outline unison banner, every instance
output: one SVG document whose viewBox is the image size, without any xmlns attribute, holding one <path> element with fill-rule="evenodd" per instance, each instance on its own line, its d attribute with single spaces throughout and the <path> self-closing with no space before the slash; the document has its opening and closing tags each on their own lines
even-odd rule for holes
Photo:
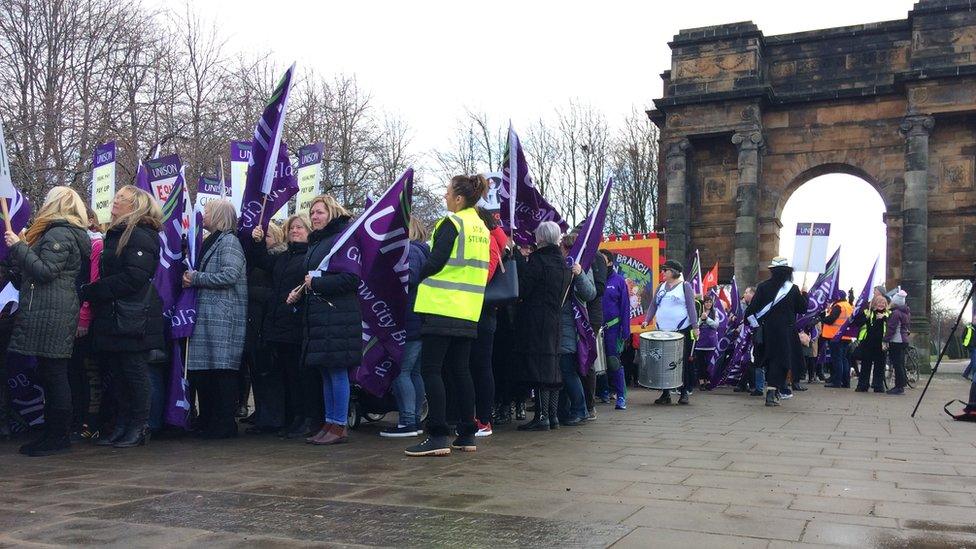
<svg viewBox="0 0 976 549">
<path fill-rule="evenodd" d="M 198 180 L 196 203 L 203 207 L 209 201 L 228 196 L 231 194 L 226 181 L 221 181 L 218 177 L 201 175 Z"/>
<path fill-rule="evenodd" d="M 238 216 L 241 214 L 241 207 L 246 181 L 248 166 L 251 158 L 252 144 L 250 141 L 232 141 L 230 145 L 231 198 Z"/>
<path fill-rule="evenodd" d="M 116 147 L 114 141 L 97 146 L 94 153 L 93 164 L 91 206 L 98 219 L 99 223 L 108 223 L 111 219 L 111 205 L 115 192 L 116 164 Z"/>
<path fill-rule="evenodd" d="M 179 156 L 175 154 L 174 154 L 150 160 L 146 162 L 150 192 L 160 205 L 165 204 L 178 180 L 182 166 Z"/>
<path fill-rule="evenodd" d="M 297 176 L 299 187 L 296 206 L 296 212 L 306 212 L 310 209 L 311 201 L 320 194 L 321 166 L 323 155 L 323 143 L 314 143 L 299 148 Z"/>
</svg>

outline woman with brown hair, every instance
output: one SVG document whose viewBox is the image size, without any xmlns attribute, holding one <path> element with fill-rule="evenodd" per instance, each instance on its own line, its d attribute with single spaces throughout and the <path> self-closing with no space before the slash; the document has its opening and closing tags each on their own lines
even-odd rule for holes
<svg viewBox="0 0 976 549">
<path fill-rule="evenodd" d="M 45 428 L 41 438 L 20 448 L 20 452 L 33 457 L 62 453 L 70 449 L 69 432 L 72 412 L 71 393 L 68 378 L 68 361 L 71 357 L 78 324 L 80 304 L 78 288 L 88 277 L 88 264 L 91 244 L 86 232 L 87 216 L 83 202 L 76 192 L 68 187 L 58 186 L 50 190 L 33 223 L 22 237 L 10 231 L 4 232 L 11 262 L 20 270 L 20 279 L 14 281 L 20 292 L 20 309 L 15 319 L 8 351 L 37 358 L 45 396 Z"/>
<path fill-rule="evenodd" d="M 305 313 L 305 365 L 320 372 L 324 405 L 324 421 L 319 430 L 306 441 L 318 445 L 338 444 L 347 441 L 347 423 L 350 393 L 349 370 L 360 364 L 362 356 L 362 322 L 357 291 L 361 279 L 349 273 L 322 272 L 320 276 L 305 275 L 304 285 L 288 294 L 288 303 L 296 303 L 304 297 Z M 350 223 L 351 214 L 330 195 L 323 195 L 313 199 L 310 208 L 311 232 L 303 268 L 305 273 L 317 271 L 323 259 L 332 249 L 337 239 Z"/>
<path fill-rule="evenodd" d="M 151 282 L 159 263 L 160 246 L 158 233 L 162 222 L 162 211 L 152 196 L 134 186 L 128 185 L 116 192 L 112 206 L 112 220 L 105 236 L 100 262 L 100 279 L 82 288 L 82 298 L 92 304 L 94 311 L 91 329 L 93 350 L 111 373 L 111 384 L 117 404 L 117 416 L 113 432 L 108 434 L 102 425 L 98 446 L 135 447 L 147 442 L 151 397 L 148 360 L 150 351 L 164 347 L 162 303 Z"/>
<path fill-rule="evenodd" d="M 432 251 L 422 268 L 414 311 L 422 315 L 423 323 L 421 330 L 423 350 L 421 359 L 423 379 L 427 395 L 429 413 L 427 421 L 429 437 L 421 443 L 406 449 L 405 453 L 410 456 L 448 455 L 453 448 L 463 451 L 476 451 L 475 398 L 469 363 L 472 344 L 478 333 L 478 321 L 481 316 L 490 260 L 490 233 L 474 207 L 487 190 L 487 181 L 481 176 L 453 176 L 444 198 L 451 214 L 439 221 L 434 229 Z M 452 400 L 458 413 L 457 438 L 450 446 L 446 440 L 450 433 L 446 418 L 447 399 Z M 443 376 L 448 376 L 452 392 L 447 394 Z"/>
</svg>

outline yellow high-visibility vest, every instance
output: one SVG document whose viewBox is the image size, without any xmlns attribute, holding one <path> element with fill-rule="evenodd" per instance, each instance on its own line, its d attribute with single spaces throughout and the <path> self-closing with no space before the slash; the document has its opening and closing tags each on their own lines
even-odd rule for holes
<svg viewBox="0 0 976 549">
<path fill-rule="evenodd" d="M 427 278 L 419 284 L 414 312 L 462 319 L 477 322 L 480 318 L 488 276 L 490 244 L 490 236 L 486 226 L 473 208 L 468 208 L 442 218 L 435 227 L 434 234 L 443 222 L 448 221 L 453 223 L 458 233 L 450 257 L 441 271 Z"/>
</svg>

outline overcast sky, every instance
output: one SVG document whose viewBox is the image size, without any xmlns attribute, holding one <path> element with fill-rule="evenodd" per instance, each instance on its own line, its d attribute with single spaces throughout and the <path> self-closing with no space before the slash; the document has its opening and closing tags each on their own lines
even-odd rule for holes
<svg viewBox="0 0 976 549">
<path fill-rule="evenodd" d="M 680 2 L 498 0 L 490 2 L 429 0 L 397 1 L 317 2 L 285 0 L 194 0 L 193 9 L 218 22 L 231 51 L 271 51 L 283 66 L 294 60 L 323 74 L 354 73 L 364 88 L 372 92 L 376 105 L 403 117 L 413 129 L 415 151 L 425 151 L 441 146 L 449 139 L 466 107 L 485 112 L 500 125 L 511 119 L 517 130 L 574 98 L 603 110 L 613 126 L 635 106 L 646 110 L 662 93 L 660 73 L 670 67 L 670 50 L 667 43 L 680 29 L 751 20 L 767 35 L 906 18 L 914 0 L 821 0 L 814 2 L 699 0 Z M 790 202 L 784 212 L 783 253 L 792 257 L 792 235 L 797 221 L 834 221 L 833 243 L 845 241 L 841 284 L 860 288 L 881 245 L 881 198 L 866 184 L 848 176 L 829 176 L 823 179 L 852 194 L 851 208 L 865 222 L 850 224 L 851 214 L 831 219 L 836 202 L 827 203 L 820 185 L 809 183 L 794 194 L 804 199 Z"/>
</svg>

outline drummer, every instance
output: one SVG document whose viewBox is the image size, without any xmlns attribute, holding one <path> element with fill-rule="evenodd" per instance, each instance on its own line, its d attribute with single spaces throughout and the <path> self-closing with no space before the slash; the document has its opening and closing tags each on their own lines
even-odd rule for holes
<svg viewBox="0 0 976 549">
<path fill-rule="evenodd" d="M 676 332 L 684 336 L 684 345 L 682 354 L 683 380 L 678 404 L 685 405 L 689 404 L 689 391 L 696 383 L 692 369 L 687 366 L 691 360 L 693 339 L 697 339 L 700 335 L 695 319 L 697 319 L 694 296 L 691 284 L 682 278 L 683 267 L 678 261 L 668 260 L 661 266 L 662 282 L 653 292 L 642 328 L 646 328 L 655 318 L 657 330 Z M 655 400 L 655 404 L 671 404 L 670 390 L 664 389 L 661 397 Z"/>
</svg>

